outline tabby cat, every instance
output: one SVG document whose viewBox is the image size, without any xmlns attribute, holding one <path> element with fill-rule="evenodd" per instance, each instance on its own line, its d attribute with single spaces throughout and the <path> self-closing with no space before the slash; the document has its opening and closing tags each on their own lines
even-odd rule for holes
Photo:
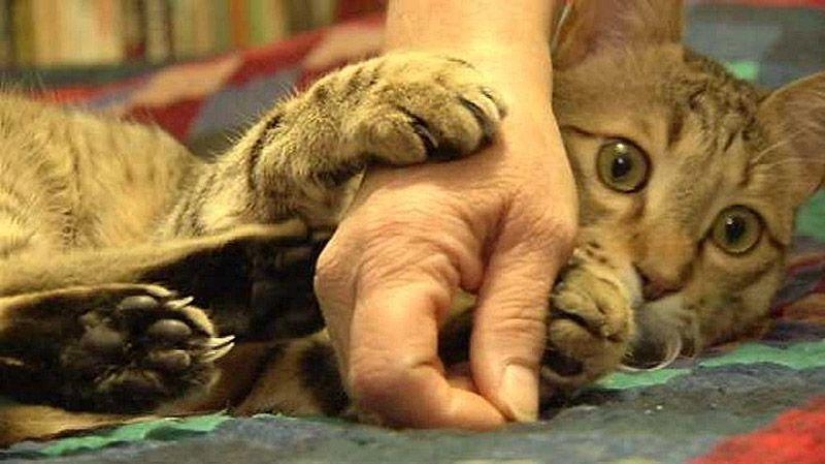
<svg viewBox="0 0 825 464">
<path fill-rule="evenodd" d="M 15 401 L 0 408 L 0 440 L 3 444 L 147 416 L 229 408 L 239 414 L 278 411 L 295 414 L 343 414 L 349 407 L 311 288 L 315 259 L 350 200 L 365 168 L 375 163 L 397 166 L 466 156 L 493 140 L 505 107 L 474 67 L 461 60 L 420 53 L 396 53 L 343 68 L 291 99 L 277 104 L 225 154 L 211 161 L 200 160 L 159 130 L 35 103 L 8 94 L 0 99 L 0 362 L 0 389 Z M 581 211 L 579 245 L 551 295 L 543 378 L 550 391 L 578 388 L 624 365 L 652 367 L 714 343 L 749 334 L 765 322 L 770 300 L 780 284 L 796 208 L 821 185 L 825 171 L 825 72 L 768 93 L 733 77 L 719 65 L 681 46 L 682 4 L 675 0 L 576 0 L 557 35 L 555 47 L 554 106 L 579 189 Z M 465 355 L 470 308 L 443 327 L 442 352 L 448 362 L 460 362 Z"/>
</svg>

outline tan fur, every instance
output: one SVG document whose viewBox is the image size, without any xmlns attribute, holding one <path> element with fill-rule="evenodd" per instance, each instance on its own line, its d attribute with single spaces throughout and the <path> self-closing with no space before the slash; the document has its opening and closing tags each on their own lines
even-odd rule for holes
<svg viewBox="0 0 825 464">
<path fill-rule="evenodd" d="M 325 330 L 312 336 L 290 343 L 284 347 L 284 352 L 278 357 L 278 361 L 262 372 L 261 379 L 277 379 L 277 381 L 268 381 L 258 382 L 245 399 L 235 410 L 238 414 L 248 415 L 264 411 L 276 411 L 292 415 L 324 415 L 324 407 L 313 393 L 313 385 L 307 385 L 305 369 L 300 360 L 304 352 L 311 346 L 318 343 L 329 344 L 329 340 Z"/>
<path fill-rule="evenodd" d="M 471 153 L 492 137 L 503 113 L 501 102 L 472 67 L 458 60 L 419 54 L 400 54 L 369 61 L 332 73 L 304 93 L 276 105 L 225 154 L 212 162 L 200 161 L 159 131 L 27 102 L 15 97 L 0 97 L 0 193 L 0 369 L 2 390 L 25 396 L 24 387 L 42 376 L 54 390 L 28 401 L 52 404 L 0 408 L 1 444 L 132 419 L 226 408 L 235 413 L 341 414 L 349 411 L 326 334 L 317 331 L 317 306 L 310 293 L 313 259 L 349 202 L 363 171 L 372 162 L 403 165 Z M 581 208 L 579 246 L 550 297 L 543 391 L 577 388 L 625 364 L 648 366 L 754 330 L 765 321 L 769 302 L 780 283 L 796 208 L 825 178 L 825 73 L 768 94 L 730 76 L 721 67 L 681 46 L 681 2 L 674 0 L 576 0 L 557 38 L 554 106 L 579 188 Z M 649 179 L 628 194 L 611 188 L 598 173 L 598 153 L 618 139 L 639 149 L 650 166 Z M 755 247 L 741 254 L 726 252 L 709 237 L 720 212 L 733 205 L 748 206 L 764 228 Z M 472 318 L 470 312 L 458 310 L 442 330 L 442 356 L 449 363 L 463 362 Z M 64 411 L 98 407 L 98 400 L 113 410 L 149 390 L 153 395 L 123 415 Z M 107 368 L 84 382 L 87 357 Z M 237 335 L 236 346 L 227 356 L 228 334 Z M 194 302 L 177 297 L 171 290 L 195 296 Z"/>
</svg>

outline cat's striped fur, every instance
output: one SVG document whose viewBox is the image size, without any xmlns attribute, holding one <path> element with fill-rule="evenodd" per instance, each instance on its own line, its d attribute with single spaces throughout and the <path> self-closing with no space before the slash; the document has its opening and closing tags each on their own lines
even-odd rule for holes
<svg viewBox="0 0 825 464">
<path fill-rule="evenodd" d="M 0 443 L 147 416 L 229 408 L 239 414 L 272 411 L 300 414 L 342 414 L 349 407 L 311 290 L 315 259 L 348 202 L 364 169 L 372 163 L 403 165 L 466 155 L 493 138 L 504 109 L 501 101 L 469 63 L 425 54 L 395 54 L 347 67 L 319 81 L 307 91 L 277 105 L 223 155 L 210 162 L 200 160 L 159 130 L 52 107 L 10 95 L 0 97 L 0 354 L 0 389 L 22 403 L 0 407 Z M 769 302 L 780 282 L 796 207 L 821 184 L 825 167 L 825 73 L 771 93 L 758 90 L 681 46 L 681 2 L 674 0 L 577 0 L 560 31 L 555 55 L 554 106 L 580 191 L 581 231 L 577 251 L 553 292 L 548 323 L 548 350 L 542 373 L 548 390 L 577 388 L 625 364 L 650 365 L 753 330 L 765 319 Z M 442 353 L 448 363 L 463 361 L 471 313 L 460 312 L 443 328 Z"/>
</svg>

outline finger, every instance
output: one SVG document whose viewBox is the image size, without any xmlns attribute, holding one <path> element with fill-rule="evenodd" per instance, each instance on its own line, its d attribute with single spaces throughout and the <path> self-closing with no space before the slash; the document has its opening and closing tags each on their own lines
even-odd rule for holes
<svg viewBox="0 0 825 464">
<path fill-rule="evenodd" d="M 481 394 L 495 404 L 510 420 L 529 421 L 537 420 L 539 399 L 539 368 L 545 345 L 547 308 L 551 287 L 567 249 L 567 242 L 550 238 L 524 237 L 523 223 L 511 221 L 502 232 L 499 240 L 489 259 L 485 282 L 480 290 L 471 340 L 470 355 L 473 378 Z"/>
<path fill-rule="evenodd" d="M 417 276 L 404 284 L 383 286 L 359 295 L 351 327 L 350 360 L 347 373 L 352 396 L 358 406 L 383 418 L 389 425 L 420 427 L 457 427 L 485 430 L 501 425 L 506 420 L 495 406 L 473 391 L 466 382 L 459 381 L 451 384 L 437 355 L 437 317 L 450 303 L 449 292 L 442 284 L 427 280 L 427 276 Z"/>
</svg>

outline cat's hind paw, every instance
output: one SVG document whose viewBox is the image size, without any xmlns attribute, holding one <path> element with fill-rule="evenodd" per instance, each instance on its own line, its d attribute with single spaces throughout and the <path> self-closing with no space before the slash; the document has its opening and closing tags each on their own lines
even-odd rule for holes
<svg viewBox="0 0 825 464">
<path fill-rule="evenodd" d="M 67 407 L 115 412 L 133 412 L 150 410 L 163 402 L 178 398 L 193 390 L 208 386 L 215 378 L 214 362 L 225 354 L 233 347 L 233 337 L 215 338 L 213 328 L 203 312 L 191 304 L 192 298 L 179 298 L 174 294 L 159 287 L 148 287 L 145 293 L 127 296 L 112 304 L 100 304 L 80 316 L 78 321 L 83 329 L 82 335 L 61 350 L 59 362 L 61 372 L 63 401 Z"/>
</svg>

